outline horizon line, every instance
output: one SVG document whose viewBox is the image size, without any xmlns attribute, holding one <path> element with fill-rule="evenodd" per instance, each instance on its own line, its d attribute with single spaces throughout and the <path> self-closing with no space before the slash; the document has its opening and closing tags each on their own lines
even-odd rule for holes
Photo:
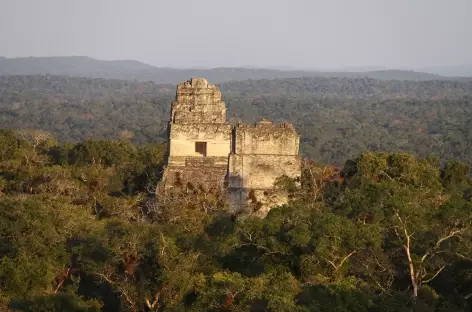
<svg viewBox="0 0 472 312">
<path fill-rule="evenodd" d="M 437 65 L 413 66 L 396 66 L 374 65 L 349 65 L 337 67 L 314 67 L 310 66 L 304 67 L 285 65 L 228 65 L 206 66 L 193 66 L 193 67 L 173 65 L 157 65 L 131 58 L 113 59 L 105 59 L 93 57 L 85 55 L 62 55 L 40 56 L 16 56 L 12 57 L 0 55 L 0 59 L 5 59 L 9 60 L 22 59 L 59 58 L 86 58 L 97 61 L 110 62 L 135 62 L 152 67 L 159 68 L 165 68 L 182 70 L 203 69 L 207 70 L 228 68 L 243 69 L 264 69 L 284 71 L 295 71 L 318 72 L 326 71 L 329 72 L 337 72 L 341 71 L 354 72 L 358 71 L 362 72 L 375 71 L 391 71 L 395 70 L 408 71 L 415 71 L 429 69 L 438 69 L 450 67 L 455 67 L 472 66 L 472 64 L 459 64 Z"/>
</svg>

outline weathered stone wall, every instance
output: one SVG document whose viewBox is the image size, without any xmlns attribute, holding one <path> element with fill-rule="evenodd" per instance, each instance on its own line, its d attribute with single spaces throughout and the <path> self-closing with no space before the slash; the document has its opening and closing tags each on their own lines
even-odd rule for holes
<svg viewBox="0 0 472 312">
<path fill-rule="evenodd" d="M 255 216 L 264 217 L 271 208 L 277 206 L 284 204 L 288 201 L 288 195 L 282 190 L 275 188 L 274 184 L 278 178 L 284 175 L 292 178 L 296 178 L 300 176 L 301 166 L 300 158 L 296 155 L 240 154 L 231 154 L 229 159 L 227 183 L 228 187 L 228 195 L 230 206 L 234 212 L 250 209 Z"/>
<path fill-rule="evenodd" d="M 282 124 L 277 126 L 266 120 L 263 120 L 254 126 L 250 126 L 245 124 L 238 124 L 234 130 L 234 138 L 235 142 L 234 147 L 234 153 L 239 154 L 253 154 L 276 155 L 298 155 L 299 147 L 299 136 L 291 125 L 287 124 Z"/>
<path fill-rule="evenodd" d="M 177 186 L 185 186 L 189 183 L 195 186 L 202 185 L 205 189 L 222 188 L 227 171 L 228 156 L 230 152 L 232 130 L 230 124 L 226 122 L 226 108 L 224 103 L 221 99 L 221 93 L 215 86 L 210 84 L 203 78 L 194 78 L 178 85 L 175 99 L 172 103 L 171 116 L 169 124 L 169 146 L 167 163 L 164 173 L 163 180 L 166 188 Z M 197 151 L 196 142 L 205 143 L 205 155 Z"/>
<path fill-rule="evenodd" d="M 233 213 L 238 213 L 244 216 L 250 216 L 264 218 L 270 210 L 272 208 L 288 203 L 288 195 L 284 190 L 278 189 L 261 189 L 263 190 L 245 189 L 241 188 L 239 189 L 229 189 L 227 190 L 229 206 Z"/>
<path fill-rule="evenodd" d="M 255 216 L 264 217 L 272 207 L 285 204 L 288 200 L 288 195 L 284 190 L 276 188 L 274 184 L 278 178 L 285 175 L 291 178 L 298 178 L 301 173 L 301 161 L 298 155 L 299 149 L 299 137 L 294 128 L 289 124 L 275 125 L 269 121 L 263 120 L 255 125 L 237 124 L 233 130 L 233 141 L 232 152 L 229 158 L 227 183 L 229 203 L 234 212 L 238 211 Z"/>
<path fill-rule="evenodd" d="M 272 188 L 275 180 L 279 177 L 283 175 L 293 178 L 300 177 L 300 158 L 296 155 L 262 155 L 248 154 L 244 155 L 238 154 L 231 154 L 229 158 L 229 163 L 228 188 L 235 188 L 260 189 L 267 189 Z"/>
<path fill-rule="evenodd" d="M 187 188 L 190 184 L 194 187 L 202 187 L 206 190 L 222 189 L 224 186 L 227 169 L 227 165 L 209 165 L 205 166 L 199 165 L 186 165 L 182 166 L 174 165 L 166 167 L 163 178 L 164 179 L 166 188 L 179 187 Z"/>
<path fill-rule="evenodd" d="M 192 78 L 191 80 L 179 84 L 177 88 L 176 99 L 172 102 L 171 113 L 171 123 L 179 124 L 186 123 L 198 123 L 202 122 L 207 123 L 226 123 L 226 108 L 225 104 L 221 99 L 221 93 L 215 85 L 209 84 L 204 78 Z"/>
<path fill-rule="evenodd" d="M 204 157 L 195 151 L 195 142 L 207 142 L 207 157 L 217 156 L 218 157 L 223 156 L 227 158 L 230 152 L 231 130 L 231 124 L 172 124 L 169 133 L 169 140 L 170 144 L 169 153 L 169 157 L 177 156 L 181 156 Z"/>
</svg>

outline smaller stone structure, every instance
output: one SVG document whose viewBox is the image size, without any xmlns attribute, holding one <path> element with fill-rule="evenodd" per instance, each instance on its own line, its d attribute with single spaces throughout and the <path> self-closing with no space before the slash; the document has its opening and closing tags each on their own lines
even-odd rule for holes
<svg viewBox="0 0 472 312">
<path fill-rule="evenodd" d="M 299 147 L 299 137 L 294 128 L 289 124 L 282 124 L 278 126 L 267 120 L 263 120 L 253 126 L 242 124 L 236 125 L 233 130 L 233 147 L 232 152 L 229 156 L 228 175 L 228 193 L 230 205 L 234 211 L 248 211 L 257 216 L 265 216 L 271 207 L 282 205 L 287 202 L 287 195 L 285 191 L 274 187 L 275 180 L 284 175 L 293 178 L 300 177 L 300 159 L 298 155 Z"/>
</svg>

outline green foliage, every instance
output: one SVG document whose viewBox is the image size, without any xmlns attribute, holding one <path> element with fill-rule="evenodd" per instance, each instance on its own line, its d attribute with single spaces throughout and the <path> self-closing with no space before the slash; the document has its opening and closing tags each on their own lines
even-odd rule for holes
<svg viewBox="0 0 472 312">
<path fill-rule="evenodd" d="M 455 160 L 452 160 L 447 163 L 445 167 L 441 173 L 441 180 L 444 186 L 451 189 L 458 189 L 456 188 L 462 189 L 470 185 L 469 171 L 470 169 L 469 165 Z"/>
<path fill-rule="evenodd" d="M 239 218 L 228 214 L 226 199 L 223 193 L 198 190 L 177 189 L 163 193 L 156 189 L 166 150 L 166 145 L 135 146 L 126 141 L 87 141 L 67 146 L 58 145 L 47 133 L 2 130 L 0 134 L 0 143 L 7 148 L 0 161 L 0 309 L 7 311 L 216 311 L 468 311 L 472 303 L 472 203 L 467 195 L 470 182 L 467 165 L 452 160 L 441 167 L 437 158 L 418 158 L 406 153 L 381 153 L 367 152 L 348 162 L 341 172 L 336 168 L 304 162 L 302 184 L 282 176 L 274 186 L 286 189 L 290 196 L 290 202 L 269 212 L 265 219 Z"/>
<path fill-rule="evenodd" d="M 131 158 L 135 157 L 136 153 L 136 148 L 131 143 L 122 141 L 105 141 L 87 140 L 87 141 L 77 144 L 72 152 L 74 156 L 71 163 L 80 165 L 98 163 L 96 164 L 101 164 L 106 167 L 109 167 L 127 162 Z"/>
<path fill-rule="evenodd" d="M 86 301 L 79 297 L 73 294 L 61 294 L 57 295 L 42 296 L 29 300 L 13 301 L 9 306 L 16 311 L 31 312 L 99 312 L 102 306 L 100 302 L 94 300 Z"/>
<path fill-rule="evenodd" d="M 366 78 L 305 77 L 286 79 L 234 81 L 218 85 L 221 90 L 228 108 L 228 118 L 232 120 L 241 119 L 252 123 L 264 118 L 292 122 L 301 136 L 301 150 L 304 155 L 323 163 L 339 165 L 365 151 L 405 152 L 424 157 L 434 154 L 444 161 L 454 159 L 472 164 L 471 98 L 472 84 L 471 79 L 418 81 L 392 80 L 388 81 Z M 166 131 L 171 103 L 175 95 L 175 85 L 161 85 L 149 82 L 46 76 L 0 76 L 0 127 L 19 128 L 38 128 L 51 133 L 63 142 L 73 143 L 90 139 L 123 140 L 139 144 L 147 142 L 162 143 L 167 137 Z M 111 156 L 107 161 L 116 161 L 115 156 Z M 95 155 L 99 151 L 87 150 Z M 216 82 L 207 76 L 210 82 Z"/>
<path fill-rule="evenodd" d="M 3 165 L 11 161 L 20 158 L 21 153 L 22 149 L 27 148 L 28 146 L 27 142 L 23 140 L 17 136 L 15 134 L 12 130 L 4 129 L 0 129 L 0 147 L 1 145 L 0 154 L 0 159 Z"/>
</svg>

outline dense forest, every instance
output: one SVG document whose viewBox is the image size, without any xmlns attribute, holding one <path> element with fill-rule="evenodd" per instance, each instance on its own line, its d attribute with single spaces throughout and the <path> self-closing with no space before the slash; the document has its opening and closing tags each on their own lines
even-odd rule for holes
<svg viewBox="0 0 472 312">
<path fill-rule="evenodd" d="M 80 77 L 151 81 L 161 84 L 171 83 L 176 84 L 191 77 L 204 77 L 214 83 L 219 83 L 237 80 L 258 79 L 267 79 L 301 77 L 367 77 L 377 79 L 396 80 L 412 80 L 416 81 L 423 80 L 450 79 L 429 73 L 417 72 L 409 70 L 383 70 L 356 72 L 326 72 L 303 70 L 281 70 L 265 68 L 250 68 L 226 67 L 206 69 L 182 69 L 163 67 L 157 67 L 131 60 L 107 61 L 78 56 L 70 57 L 50 57 L 0 58 L 0 75 L 32 75 L 39 74 L 62 75 Z M 457 71 L 466 76 L 472 75 L 466 67 L 461 67 L 462 71 Z"/>
<path fill-rule="evenodd" d="M 423 81 L 419 82 L 394 80 L 388 81 L 365 78 L 333 78 L 314 77 L 267 80 L 251 80 L 230 82 L 219 85 L 228 108 L 228 118 L 234 121 L 240 119 L 252 122 L 262 118 L 292 122 L 300 133 L 302 154 L 321 163 L 340 164 L 364 151 L 409 152 L 421 157 L 432 155 L 439 156 L 442 160 L 457 159 L 472 164 L 472 79 Z M 62 142 L 74 143 L 89 138 L 111 139 L 126 138 L 137 144 L 149 142 L 160 143 L 165 140 L 170 104 L 175 95 L 175 85 L 162 85 L 148 82 L 33 75 L 29 76 L 0 76 L 0 126 L 16 129 L 41 129 L 51 133 Z"/>
<path fill-rule="evenodd" d="M 281 177 L 274 186 L 285 189 L 291 198 L 288 204 L 271 210 L 265 219 L 242 218 L 228 213 L 224 194 L 197 188 L 192 190 L 176 188 L 164 194 L 157 189 L 166 149 L 165 143 L 133 145 L 127 136 L 117 140 L 86 140 L 62 145 L 49 133 L 39 130 L 0 130 L 0 311 L 64 312 L 123 311 L 392 311 L 470 311 L 472 304 L 472 187 L 468 164 L 453 160 L 444 162 L 434 157 L 418 157 L 405 153 L 364 152 L 346 161 L 342 172 L 304 160 L 300 188 L 289 178 Z M 80 80 L 76 85 L 79 90 L 92 81 L 87 94 L 96 96 L 94 107 L 131 107 L 115 101 L 110 95 L 137 87 L 121 82 Z M 49 111 L 52 126 L 55 117 L 52 113 L 69 99 L 57 97 L 58 101 L 42 102 L 36 105 L 43 119 Z M 16 94 L 20 112 L 31 92 L 44 95 L 43 101 L 51 95 L 39 83 L 38 89 Z M 53 86 L 58 94 L 72 94 L 72 84 L 57 84 Z M 73 113 L 98 114 L 77 102 Z M 141 94 L 150 96 L 154 85 L 144 85 Z M 400 101 L 402 107 L 409 112 L 415 112 L 410 105 Z M 444 114 L 445 104 L 436 111 Z"/>
</svg>

